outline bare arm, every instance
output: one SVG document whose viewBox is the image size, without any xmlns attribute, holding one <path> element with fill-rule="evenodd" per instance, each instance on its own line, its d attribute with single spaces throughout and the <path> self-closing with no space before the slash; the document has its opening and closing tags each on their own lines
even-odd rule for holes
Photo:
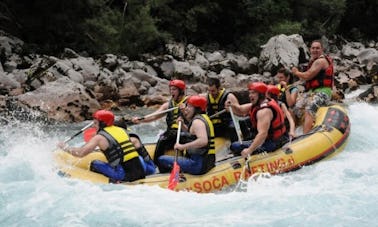
<svg viewBox="0 0 378 227">
<path fill-rule="evenodd" d="M 282 109 L 285 115 L 289 122 L 290 129 L 289 134 L 290 137 L 293 138 L 295 137 L 295 123 L 292 117 L 292 116 L 288 110 L 285 104 L 283 102 L 281 105 L 281 109 Z"/>
<path fill-rule="evenodd" d="M 207 145 L 208 143 L 208 137 L 205 123 L 201 120 L 199 119 L 195 119 L 192 124 L 191 128 L 190 129 L 190 133 L 196 136 L 196 138 L 195 140 L 188 143 L 182 144 L 175 144 L 174 148 L 180 150 L 190 149 L 201 148 Z"/>
<path fill-rule="evenodd" d="M 285 91 L 285 95 L 288 106 L 291 107 L 295 105 L 297 99 L 298 93 L 298 91 L 296 91 L 292 93 L 290 93 L 289 89 L 286 89 Z"/>
<path fill-rule="evenodd" d="M 256 115 L 257 119 L 257 130 L 258 132 L 254 139 L 252 143 L 249 147 L 244 149 L 241 153 L 242 157 L 246 157 L 251 154 L 260 146 L 263 144 L 266 139 L 268 135 L 268 131 L 270 127 L 270 123 L 273 118 L 273 113 L 271 112 L 273 111 L 268 108 L 264 108 L 264 109 L 259 110 Z"/>
<path fill-rule="evenodd" d="M 235 115 L 243 117 L 247 115 L 248 115 L 249 111 L 251 108 L 252 104 L 250 103 L 248 103 L 240 105 L 238 101 L 234 103 L 229 100 L 225 102 L 225 107 L 228 111 L 230 107 L 231 107 Z"/>
<path fill-rule="evenodd" d="M 322 58 L 318 58 L 320 59 L 315 60 L 312 65 L 311 68 L 304 72 L 301 72 L 295 67 L 292 68 L 292 73 L 298 77 L 307 81 L 308 80 L 310 80 L 316 76 L 321 70 L 326 68 L 328 67 L 328 63 L 326 59 Z"/>
<path fill-rule="evenodd" d="M 60 143 L 59 142 L 58 147 L 65 149 L 66 151 L 74 156 L 79 157 L 83 157 L 95 150 L 96 146 L 100 147 L 101 150 L 107 150 L 105 149 L 109 146 L 108 142 L 105 137 L 104 137 L 100 135 L 96 135 L 90 139 L 86 144 L 81 147 L 68 147 L 64 148 L 65 146 L 65 144 L 64 143 Z"/>
<path fill-rule="evenodd" d="M 232 93 L 229 93 L 227 96 L 226 102 L 228 101 L 234 104 L 235 105 L 240 105 L 238 100 L 236 96 Z"/>
</svg>

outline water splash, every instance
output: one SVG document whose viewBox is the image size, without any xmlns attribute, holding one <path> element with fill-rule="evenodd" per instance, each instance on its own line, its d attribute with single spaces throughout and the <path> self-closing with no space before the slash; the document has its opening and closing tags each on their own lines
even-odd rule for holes
<svg viewBox="0 0 378 227">
<path fill-rule="evenodd" d="M 83 181 L 64 178 L 57 175 L 51 156 L 57 142 L 66 138 L 73 134 L 88 123 L 50 126 L 36 123 L 15 122 L 11 125 L 3 125 L 0 134 L 0 223 L 5 226 L 157 226 L 297 226 L 372 226 L 377 222 L 378 204 L 378 165 L 376 139 L 378 132 L 378 107 L 362 103 L 353 102 L 348 107 L 352 124 L 351 136 L 345 151 L 332 159 L 310 166 L 306 166 L 300 170 L 282 175 L 249 179 L 245 192 L 228 192 L 204 194 L 198 194 L 191 192 L 175 192 L 157 187 L 143 186 L 99 185 Z M 144 141 L 156 141 L 158 132 L 164 129 L 164 122 L 160 123 L 133 126 L 132 130 L 143 136 Z M 77 143 L 82 139 L 78 137 L 73 143 Z"/>
</svg>

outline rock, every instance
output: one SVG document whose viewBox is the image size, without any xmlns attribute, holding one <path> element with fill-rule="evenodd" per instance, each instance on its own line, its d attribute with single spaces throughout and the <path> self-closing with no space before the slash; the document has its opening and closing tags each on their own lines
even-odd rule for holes
<svg viewBox="0 0 378 227">
<path fill-rule="evenodd" d="M 76 72 L 80 73 L 82 77 L 85 82 L 90 81 L 97 81 L 97 76 L 99 75 L 100 71 L 100 66 L 96 63 L 94 59 L 90 57 L 85 57 L 79 56 L 76 58 L 72 58 L 68 60 L 71 62 L 72 67 Z"/>
<path fill-rule="evenodd" d="M 132 77 L 133 78 L 138 79 L 140 81 L 144 81 L 148 82 L 151 86 L 156 86 L 157 83 L 159 78 L 158 78 L 153 75 L 151 75 L 144 71 L 140 69 L 134 69 L 136 70 L 131 70 L 130 73 Z"/>
<path fill-rule="evenodd" d="M 91 114 L 100 108 L 100 105 L 93 95 L 93 94 L 88 93 L 84 86 L 67 78 L 63 77 L 59 79 L 42 86 L 34 91 L 17 96 L 19 102 L 32 109 L 37 109 L 46 114 L 49 119 L 62 120 L 71 122 L 82 121 L 91 118 Z"/>
<path fill-rule="evenodd" d="M 368 65 L 371 62 L 378 63 L 378 51 L 376 49 L 372 48 L 365 48 L 367 49 L 363 49 L 356 55 L 358 60 L 360 64 Z"/>
<path fill-rule="evenodd" d="M 357 90 L 359 87 L 359 86 L 356 80 L 349 80 L 347 84 L 348 84 L 348 87 L 350 90 L 351 91 Z"/>
<path fill-rule="evenodd" d="M 345 44 L 342 48 L 341 53 L 343 57 L 348 59 L 352 59 L 359 55 L 362 50 L 365 49 L 364 45 L 358 42 L 352 42 Z"/>
<path fill-rule="evenodd" d="M 300 53 L 297 45 L 293 43 L 289 37 L 285 35 L 279 35 L 269 39 L 269 41 L 261 47 L 263 48 L 260 54 L 259 60 L 259 64 L 263 71 L 270 71 L 278 68 L 282 66 L 287 67 L 291 65 L 299 65 L 299 59 Z"/>
<path fill-rule="evenodd" d="M 140 95 L 137 88 L 135 87 L 134 83 L 124 83 L 119 89 L 119 99 L 118 101 L 121 106 L 125 105 L 129 105 L 135 103 L 141 104 L 140 103 L 139 97 Z"/>
<path fill-rule="evenodd" d="M 113 54 L 106 54 L 102 56 L 100 60 L 102 66 L 110 70 L 111 71 L 115 70 L 118 65 L 117 56 Z"/>
<path fill-rule="evenodd" d="M 185 45 L 182 43 L 169 43 L 167 44 L 166 45 L 167 53 L 175 58 L 179 60 L 184 60 L 185 56 Z"/>
<path fill-rule="evenodd" d="M 224 60 L 224 58 L 221 52 L 220 51 L 216 51 L 212 53 L 206 52 L 205 51 L 205 56 L 208 61 L 211 65 L 211 63 L 216 63 Z"/>
<path fill-rule="evenodd" d="M 292 63 L 300 68 L 308 63 L 308 49 L 301 36 L 297 34 L 287 36 L 282 34 L 273 37 L 264 45 L 259 57 L 227 52 L 214 48 L 209 51 L 203 51 L 192 44 L 172 43 L 168 44 L 164 53 L 155 56 L 151 54 L 143 54 L 141 58 L 130 61 L 127 56 L 117 56 L 113 54 L 106 54 L 97 59 L 79 54 L 73 50 L 66 48 L 61 58 L 34 54 L 24 54 L 22 41 L 6 35 L 0 31 L 0 49 L 4 54 L 0 67 L 0 95 L 7 97 L 5 103 L 12 103 L 2 109 L 23 108 L 25 115 L 29 115 L 33 112 L 38 112 L 45 118 L 54 120 L 77 121 L 91 118 L 91 112 L 98 108 L 118 108 L 118 106 L 150 106 L 159 105 L 170 99 L 168 83 L 173 78 L 182 79 L 187 83 L 187 95 L 207 92 L 207 78 L 212 77 L 217 77 L 221 79 L 223 86 L 239 95 L 243 101 L 248 102 L 247 84 L 252 81 L 259 81 L 272 82 L 272 77 L 279 66 L 287 67 Z M 338 100 L 343 97 L 344 93 L 356 89 L 361 85 L 378 82 L 377 43 L 372 41 L 365 47 L 362 43 L 342 41 L 342 51 L 336 41 L 321 37 L 330 55 L 334 60 L 335 70 L 335 85 L 334 98 Z M 375 102 L 377 89 L 372 87 L 362 100 Z"/>
<path fill-rule="evenodd" d="M 20 88 L 21 86 L 21 84 L 17 81 L 15 80 L 13 75 L 12 74 L 8 74 L 3 72 L 0 72 L 0 87 L 4 89 L 9 89 Z"/>
</svg>

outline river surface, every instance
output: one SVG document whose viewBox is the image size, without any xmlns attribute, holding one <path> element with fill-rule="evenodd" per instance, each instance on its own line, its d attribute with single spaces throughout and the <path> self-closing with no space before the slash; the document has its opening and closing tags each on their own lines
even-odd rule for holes
<svg viewBox="0 0 378 227">
<path fill-rule="evenodd" d="M 60 177 L 54 168 L 53 153 L 56 143 L 74 134 L 89 122 L 66 125 L 46 125 L 42 122 L 38 123 L 14 122 L 1 126 L 0 139 L 0 226 L 167 226 L 341 226 L 377 226 L 378 216 L 378 106 L 352 101 L 347 101 L 348 110 L 352 126 L 349 142 L 344 151 L 335 157 L 287 174 L 249 181 L 246 192 L 238 192 L 199 194 L 191 192 L 175 192 L 157 187 L 143 186 L 99 185 Z M 165 129 L 164 122 L 133 126 L 132 130 L 142 136 L 143 142 L 153 142 L 157 140 L 157 134 Z M 79 143 L 83 137 L 79 136 L 71 143 Z M 352 100 L 356 93 L 347 96 Z"/>
</svg>

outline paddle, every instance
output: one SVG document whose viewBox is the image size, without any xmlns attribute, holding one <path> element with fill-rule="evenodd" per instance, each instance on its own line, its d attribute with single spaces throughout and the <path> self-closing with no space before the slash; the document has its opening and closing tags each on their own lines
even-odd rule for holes
<svg viewBox="0 0 378 227">
<path fill-rule="evenodd" d="M 90 127 L 95 123 L 93 121 L 84 127 L 79 131 L 69 138 L 68 137 L 65 141 L 64 139 L 64 143 L 66 143 L 70 141 L 80 134 L 84 131 Z"/>
<path fill-rule="evenodd" d="M 243 179 L 245 176 L 245 171 L 250 169 L 249 165 L 250 155 L 248 155 L 247 160 L 246 158 L 245 163 L 237 184 L 234 191 L 238 189 L 241 185 L 247 183 L 245 179 Z M 235 116 L 233 112 L 232 107 L 229 107 L 230 114 L 235 127 L 235 129 L 237 134 L 239 143 L 242 143 L 242 133 L 240 127 L 239 122 L 237 122 Z"/>
<path fill-rule="evenodd" d="M 146 118 L 151 117 L 162 114 L 173 111 L 174 110 L 178 108 L 179 107 L 173 107 L 165 110 L 159 111 L 158 112 L 149 114 L 142 117 L 136 118 L 140 121 L 145 119 Z M 130 125 L 134 124 L 131 119 L 127 119 L 123 118 L 125 122 L 125 124 Z"/>
<path fill-rule="evenodd" d="M 208 117 L 210 118 L 210 119 L 215 117 L 219 115 L 224 113 L 225 111 L 226 113 L 226 109 L 224 109 Z"/>
<path fill-rule="evenodd" d="M 172 170 L 169 178 L 168 189 L 173 190 L 177 185 L 179 181 L 179 177 L 180 167 L 177 162 L 178 155 L 178 151 L 179 150 L 175 149 L 175 155 L 173 168 Z M 176 143 L 179 143 L 180 136 L 181 130 L 181 126 L 182 122 L 180 120 L 178 123 L 178 128 L 176 140 Z"/>
<path fill-rule="evenodd" d="M 97 129 L 95 127 L 91 127 L 91 128 L 86 129 L 83 134 L 83 138 L 85 142 L 88 142 L 91 138 L 95 136 L 97 132 Z"/>
<path fill-rule="evenodd" d="M 235 128 L 238 138 L 239 143 L 242 143 L 242 134 L 238 120 L 237 122 L 236 119 L 231 106 L 230 105 L 229 109 L 232 120 L 234 124 Z"/>
<path fill-rule="evenodd" d="M 235 192 L 238 188 L 247 183 L 247 180 L 245 178 L 245 172 L 248 170 L 250 173 L 250 168 L 249 164 L 250 158 L 252 156 L 248 155 L 247 160 L 246 158 L 245 163 L 242 171 L 239 177 L 239 180 L 237 184 L 234 189 Z"/>
<path fill-rule="evenodd" d="M 138 118 L 138 120 L 142 120 L 146 118 L 151 117 L 165 113 L 172 111 L 178 108 L 179 107 L 172 107 L 174 108 L 170 108 L 166 110 L 161 111 L 154 113 L 149 114 L 145 116 Z"/>
</svg>

